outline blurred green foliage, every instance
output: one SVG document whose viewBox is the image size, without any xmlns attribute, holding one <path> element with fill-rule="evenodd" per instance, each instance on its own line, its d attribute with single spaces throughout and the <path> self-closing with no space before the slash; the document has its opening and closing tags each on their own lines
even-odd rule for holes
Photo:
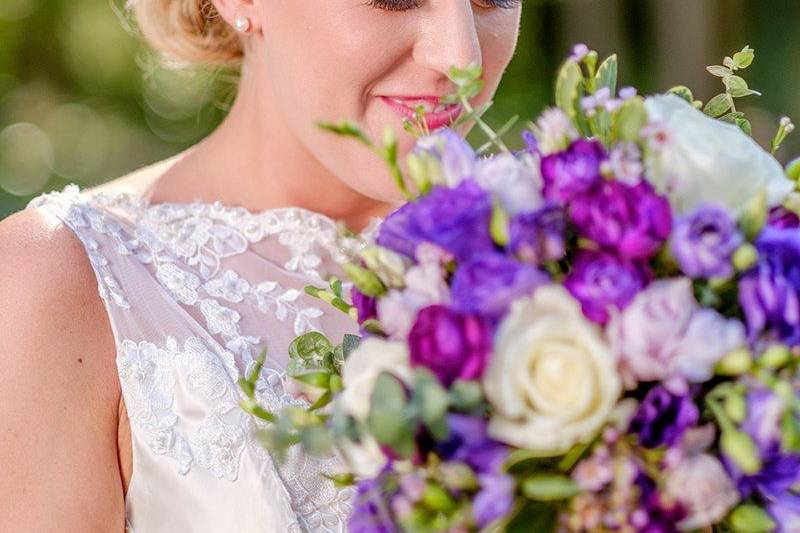
<svg viewBox="0 0 800 533">
<path fill-rule="evenodd" d="M 177 71 L 162 68 L 130 32 L 120 11 L 121 0 L 0 0 L 0 219 L 23 206 L 38 193 L 74 182 L 88 187 L 170 155 L 198 141 L 219 123 L 235 88 L 233 77 L 227 72 Z M 705 65 L 718 63 L 723 56 L 748 44 L 756 50 L 757 58 L 747 75 L 752 87 L 764 93 L 763 97 L 748 97 L 739 107 L 752 119 L 755 136 L 763 143 L 768 142 L 782 113 L 800 122 L 800 2 L 792 0 L 526 0 L 519 48 L 487 119 L 498 126 L 515 113 L 531 119 L 551 100 L 553 73 L 574 42 L 586 42 L 603 55 L 614 51 L 620 53 L 622 85 L 636 85 L 644 93 L 664 90 L 680 83 L 694 88 L 696 97 L 706 100 L 718 92 L 718 81 L 704 71 Z M 783 159 L 800 150 L 800 138 L 790 138 L 779 155 Z"/>
</svg>

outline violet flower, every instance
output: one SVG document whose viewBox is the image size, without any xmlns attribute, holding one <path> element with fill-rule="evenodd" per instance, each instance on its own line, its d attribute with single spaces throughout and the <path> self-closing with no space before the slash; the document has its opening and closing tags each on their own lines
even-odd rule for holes
<svg viewBox="0 0 800 533">
<path fill-rule="evenodd" d="M 637 262 L 624 260 L 608 253 L 593 251 L 582 251 L 577 257 L 570 272 L 563 284 L 580 303 L 585 316 L 596 323 L 605 324 L 610 317 L 609 310 L 613 308 L 623 310 L 647 284 L 652 276 L 646 265 Z"/>
<path fill-rule="evenodd" d="M 348 523 L 348 532 L 353 533 L 394 533 L 398 531 L 394 524 L 389 507 L 382 476 L 377 477 L 379 478 L 362 480 L 358 485 L 356 494 L 354 498 L 352 511 Z"/>
<path fill-rule="evenodd" d="M 431 243 L 454 255 L 457 260 L 466 261 L 475 255 L 492 251 L 494 246 L 490 233 L 490 223 L 492 212 L 492 201 L 490 195 L 475 182 L 469 179 L 452 189 L 436 186 L 428 195 L 407 204 L 388 216 L 382 224 L 377 239 L 378 244 L 409 257 L 414 257 L 418 245 L 425 242 Z"/>
<path fill-rule="evenodd" d="M 511 221 L 509 230 L 510 236 L 508 249 L 521 260 L 536 264 L 551 261 L 557 261 L 563 258 L 566 252 L 566 215 L 562 207 L 555 205 L 547 205 L 535 211 L 514 216 Z"/>
<path fill-rule="evenodd" d="M 493 319 L 498 318 L 507 312 L 512 302 L 518 298 L 531 295 L 536 288 L 549 281 L 548 276 L 537 268 L 497 253 L 478 255 L 470 261 L 461 265 L 455 273 L 452 283 L 452 299 L 454 308 L 462 312 L 480 315 Z"/>
<path fill-rule="evenodd" d="M 367 296 L 362 293 L 354 286 L 351 290 L 351 301 L 357 312 L 358 316 L 358 323 L 362 324 L 368 320 L 375 319 L 377 318 L 377 302 L 376 298 Z"/>
<path fill-rule="evenodd" d="M 676 223 L 671 240 L 671 251 L 677 260 L 683 272 L 688 276 L 705 278 L 718 277 L 726 278 L 732 276 L 734 272 L 732 261 L 733 254 L 745 240 L 738 230 L 736 222 L 727 210 L 714 206 L 703 206 L 690 215 L 679 219 Z"/>
<path fill-rule="evenodd" d="M 685 431 L 696 425 L 699 419 L 699 410 L 690 395 L 675 395 L 662 386 L 655 386 L 648 393 L 639 406 L 630 424 L 629 433 L 638 435 L 639 443 L 648 448 L 656 448 L 663 445 L 670 447 L 679 443 Z"/>
</svg>

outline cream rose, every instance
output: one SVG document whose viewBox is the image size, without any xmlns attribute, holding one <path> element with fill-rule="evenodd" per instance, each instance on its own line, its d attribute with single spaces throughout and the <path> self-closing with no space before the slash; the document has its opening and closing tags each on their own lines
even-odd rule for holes
<svg viewBox="0 0 800 533">
<path fill-rule="evenodd" d="M 538 288 L 531 298 L 518 301 L 501 325 L 497 335 L 495 351 L 484 377 L 485 392 L 495 411 L 489 427 L 490 436 L 517 447 L 554 455 L 562 453 L 578 442 L 593 438 L 607 420 L 620 396 L 622 388 L 615 358 L 603 339 L 600 330 L 583 316 L 579 305 L 562 286 L 547 286 Z"/>
</svg>

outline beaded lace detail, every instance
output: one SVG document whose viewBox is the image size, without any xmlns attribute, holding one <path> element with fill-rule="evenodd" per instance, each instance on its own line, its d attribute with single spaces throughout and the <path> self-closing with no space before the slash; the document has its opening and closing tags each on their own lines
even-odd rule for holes
<svg viewBox="0 0 800 533">
<path fill-rule="evenodd" d="M 267 465 L 272 460 L 253 437 L 254 423 L 238 406 L 240 392 L 236 383 L 264 347 L 270 348 L 270 357 L 256 389 L 265 406 L 276 410 L 299 401 L 286 392 L 285 354 L 274 352 L 272 333 L 280 329 L 281 351 L 292 337 L 313 330 L 323 330 L 331 312 L 302 292 L 305 284 L 321 282 L 338 263 L 351 257 L 372 237 L 376 224 L 360 236 L 343 237 L 336 224 L 325 216 L 298 208 L 273 209 L 259 213 L 215 203 L 170 203 L 150 205 L 142 197 L 129 193 L 83 193 L 73 184 L 58 192 L 44 194 L 32 200 L 28 207 L 44 207 L 56 213 L 78 236 L 97 275 L 98 290 L 109 312 L 117 341 L 117 366 L 132 429 L 144 438 L 151 453 L 171 459 L 180 475 L 187 475 L 194 469 L 203 469 L 222 482 L 236 482 L 244 453 L 251 453 Z M 283 464 L 274 467 L 287 491 L 297 520 L 296 527 L 308 531 L 343 531 L 352 493 L 336 489 L 321 474 L 337 470 L 337 460 L 310 458 L 296 452 Z M 172 310 L 164 325 L 147 317 L 157 296 Z M 180 320 L 181 327 L 169 328 L 170 320 Z"/>
</svg>

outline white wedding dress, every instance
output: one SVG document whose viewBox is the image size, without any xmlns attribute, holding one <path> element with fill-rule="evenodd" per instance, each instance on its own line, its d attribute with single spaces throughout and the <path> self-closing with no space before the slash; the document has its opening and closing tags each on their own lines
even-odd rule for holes
<svg viewBox="0 0 800 533">
<path fill-rule="evenodd" d="M 93 267 L 115 337 L 117 367 L 132 434 L 133 472 L 126 498 L 127 530 L 136 533 L 236 532 L 344 532 L 353 489 L 338 489 L 322 476 L 340 467 L 336 459 L 316 459 L 294 451 L 285 462 L 276 463 L 254 438 L 254 420 L 240 409 L 238 381 L 265 346 L 269 355 L 257 393 L 271 411 L 299 401 L 286 391 L 287 345 L 298 335 L 311 330 L 323 331 L 336 341 L 357 327 L 345 315 L 306 295 L 303 290 L 308 283 L 320 286 L 341 260 L 353 254 L 369 236 L 341 238 L 334 222 L 325 216 L 298 208 L 273 209 L 257 213 L 216 203 L 150 203 L 138 193 L 81 191 L 74 184 L 59 191 L 43 194 L 31 201 L 28 207 L 53 212 L 78 236 Z"/>
</svg>

